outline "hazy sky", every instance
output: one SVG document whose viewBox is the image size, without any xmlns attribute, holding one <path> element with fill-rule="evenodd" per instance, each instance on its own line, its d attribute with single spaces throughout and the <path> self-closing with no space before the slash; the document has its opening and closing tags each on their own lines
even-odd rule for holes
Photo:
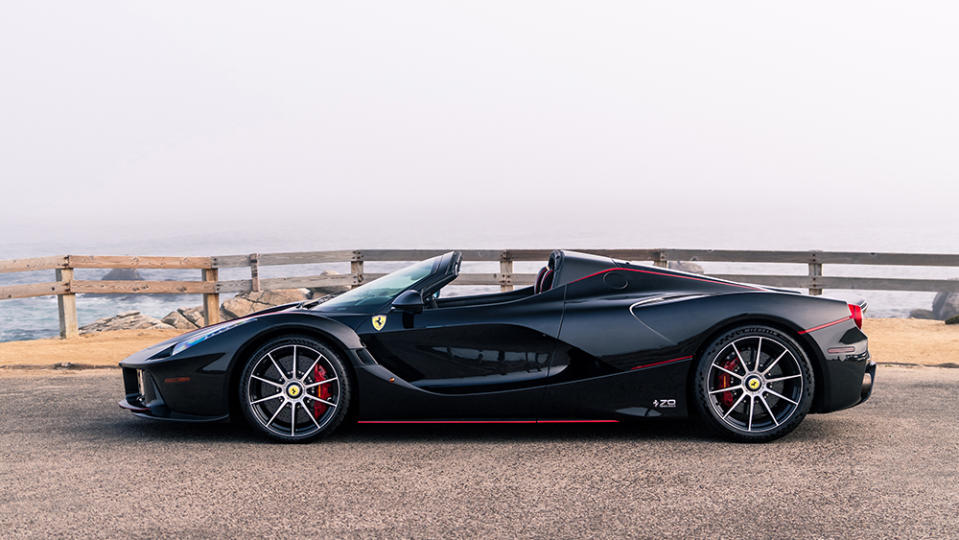
<svg viewBox="0 0 959 540">
<path fill-rule="evenodd" d="M 120 239 L 250 239 L 252 249 L 443 245 L 574 245 L 830 248 L 959 252 L 959 9 L 954 2 L 492 2 L 124 2 L 7 2 L 0 18 L 0 244 L 49 251 L 65 245 L 82 249 Z"/>
</svg>

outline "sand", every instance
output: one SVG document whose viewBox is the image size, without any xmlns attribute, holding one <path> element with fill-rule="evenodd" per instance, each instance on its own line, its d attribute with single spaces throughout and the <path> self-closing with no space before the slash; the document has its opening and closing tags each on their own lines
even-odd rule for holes
<svg viewBox="0 0 959 540">
<path fill-rule="evenodd" d="M 864 321 L 863 331 L 869 336 L 869 348 L 874 359 L 880 363 L 893 364 L 900 363 L 959 368 L 959 325 L 946 325 L 941 321 L 910 319 L 868 319 Z"/>
<path fill-rule="evenodd" d="M 27 373 L 48 374 L 54 371 L 65 372 L 96 368 L 115 368 L 118 362 L 130 354 L 158 342 L 181 334 L 180 330 L 126 330 L 87 335 L 69 339 L 46 339 L 0 343 L 0 376 L 21 375 Z M 959 325 L 946 325 L 940 321 L 905 319 L 866 319 L 863 329 L 870 338 L 870 351 L 878 363 L 959 367 Z M 68 362 L 73 369 L 63 369 Z"/>
</svg>

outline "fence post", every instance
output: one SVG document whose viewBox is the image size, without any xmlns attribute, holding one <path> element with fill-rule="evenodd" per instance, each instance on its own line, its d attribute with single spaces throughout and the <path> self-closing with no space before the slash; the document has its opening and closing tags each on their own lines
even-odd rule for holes
<svg viewBox="0 0 959 540">
<path fill-rule="evenodd" d="M 251 278 L 251 290 L 254 292 L 260 292 L 259 265 L 259 253 L 254 253 L 249 255 Z"/>
<path fill-rule="evenodd" d="M 653 260 L 653 265 L 660 268 L 668 268 L 668 262 L 666 258 L 666 253 L 663 251 L 657 251 L 656 254 L 656 259 Z"/>
<path fill-rule="evenodd" d="M 822 263 L 809 263 L 808 274 L 812 285 L 818 284 L 816 278 L 822 276 Z M 823 289 L 817 286 L 811 286 L 808 290 L 809 295 L 816 296 L 822 295 Z"/>
<path fill-rule="evenodd" d="M 351 288 L 355 288 L 363 284 L 364 264 L 362 251 L 354 250 L 350 263 L 350 269 L 352 280 Z"/>
<path fill-rule="evenodd" d="M 74 277 L 74 269 L 69 267 L 56 269 L 56 281 L 67 283 L 67 291 L 57 296 L 58 304 L 59 326 L 61 338 L 69 338 L 78 336 L 79 332 L 76 305 L 76 297 L 74 293 L 70 292 L 70 284 Z"/>
<path fill-rule="evenodd" d="M 499 280 L 501 292 L 509 292 L 513 290 L 512 280 L 513 266 L 513 262 L 511 252 L 508 250 L 503 250 L 500 255 L 500 269 Z"/>
<path fill-rule="evenodd" d="M 205 325 L 211 325 L 220 322 L 219 301 L 219 295 L 217 291 L 218 272 L 217 268 L 202 269 L 202 278 L 204 282 L 211 282 L 214 286 L 214 293 L 203 293 L 203 306 Z"/>
<path fill-rule="evenodd" d="M 811 285 L 808 290 L 809 295 L 814 296 L 822 295 L 823 290 L 821 287 L 817 287 L 817 278 L 822 276 L 822 264 L 818 258 L 817 252 L 812 252 L 810 256 L 810 261 L 808 265 L 808 275 L 810 279 Z"/>
</svg>

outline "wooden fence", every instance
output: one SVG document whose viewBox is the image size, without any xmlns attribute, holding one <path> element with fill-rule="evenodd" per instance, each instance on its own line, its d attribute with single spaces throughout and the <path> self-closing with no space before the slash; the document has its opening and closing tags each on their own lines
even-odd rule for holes
<svg viewBox="0 0 959 540">
<path fill-rule="evenodd" d="M 78 334 L 76 294 L 202 294 L 206 324 L 219 322 L 219 294 L 292 288 L 335 286 L 357 286 L 384 275 L 364 272 L 364 263 L 376 261 L 404 262 L 417 261 L 444 253 L 450 250 L 403 249 L 399 250 L 375 249 L 276 253 L 203 257 L 102 256 L 69 255 L 0 261 L 0 273 L 55 270 L 55 281 L 0 287 L 0 300 L 16 298 L 56 295 L 58 300 L 60 335 L 68 338 Z M 758 251 L 679 249 L 578 249 L 584 252 L 630 261 L 649 262 L 656 266 L 666 267 L 669 261 L 691 261 L 741 263 L 796 263 L 808 265 L 808 273 L 800 275 L 739 274 L 711 274 L 718 278 L 776 287 L 807 289 L 811 295 L 820 295 L 824 289 L 851 289 L 905 291 L 959 291 L 959 281 L 944 279 L 918 279 L 823 276 L 823 264 L 940 267 L 959 267 L 959 254 L 928 254 L 798 251 Z M 464 261 L 499 262 L 499 273 L 462 273 L 454 283 L 458 285 L 499 285 L 502 290 L 511 290 L 514 285 L 531 285 L 536 277 L 534 273 L 513 273 L 513 262 L 546 261 L 551 251 L 545 249 L 485 250 L 461 250 Z M 86 268 L 115 269 L 200 269 L 199 281 L 111 281 L 74 279 L 74 270 Z M 350 262 L 350 274 L 260 278 L 260 267 L 268 266 Z M 250 279 L 219 280 L 219 268 L 249 267 Z"/>
</svg>

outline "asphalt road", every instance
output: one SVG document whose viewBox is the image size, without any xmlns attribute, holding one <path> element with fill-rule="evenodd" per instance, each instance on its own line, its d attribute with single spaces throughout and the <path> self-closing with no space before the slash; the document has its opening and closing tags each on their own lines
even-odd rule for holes
<svg viewBox="0 0 959 540">
<path fill-rule="evenodd" d="M 784 440 L 764 445 L 729 444 L 712 438 L 693 423 L 647 423 L 640 425 L 358 426 L 323 443 L 284 446 L 259 439 L 240 425 L 178 425 L 138 419 L 116 407 L 121 386 L 118 371 L 41 377 L 0 378 L 0 536 L 153 537 L 263 536 L 268 537 L 690 537 L 720 536 L 745 537 L 957 537 L 959 529 L 959 369 L 880 367 L 876 394 L 866 405 L 842 412 L 808 417 L 798 430 Z"/>
</svg>

